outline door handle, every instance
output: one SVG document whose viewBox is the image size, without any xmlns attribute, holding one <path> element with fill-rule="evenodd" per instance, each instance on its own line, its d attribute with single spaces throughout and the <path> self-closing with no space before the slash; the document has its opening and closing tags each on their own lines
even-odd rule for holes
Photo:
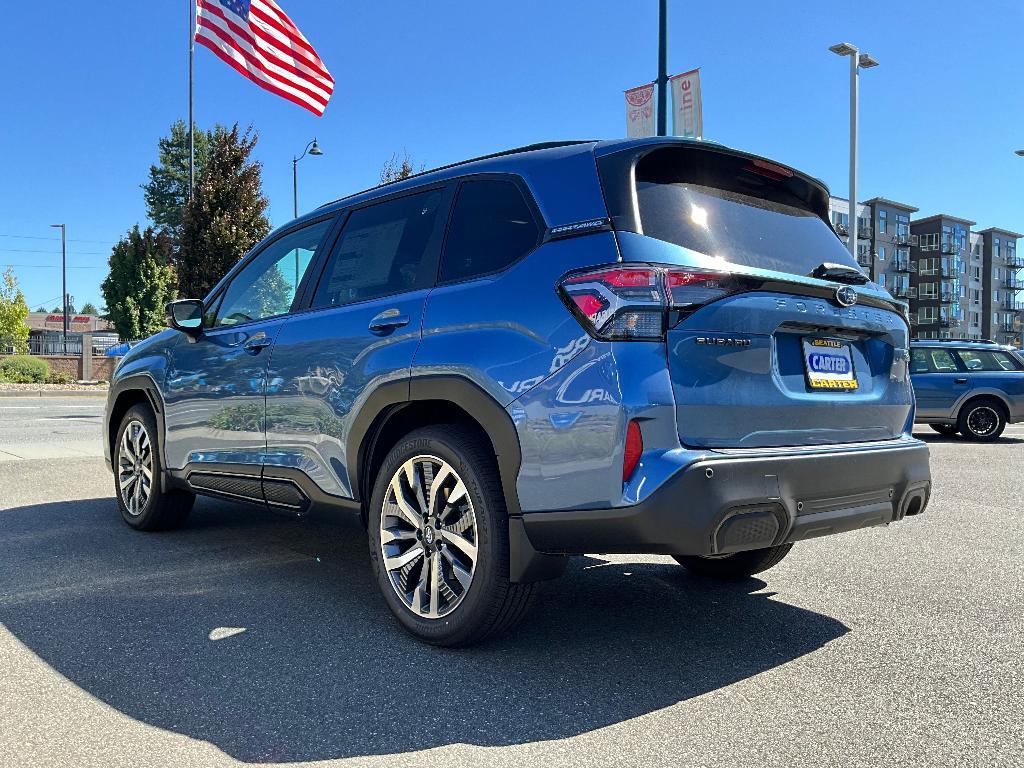
<svg viewBox="0 0 1024 768">
<path fill-rule="evenodd" d="M 261 334 L 252 336 L 244 342 L 243 347 L 248 351 L 255 354 L 272 344 L 272 339 L 261 333 Z"/>
<path fill-rule="evenodd" d="M 410 321 L 409 316 L 401 314 L 399 309 L 393 308 L 384 311 L 372 318 L 367 328 L 372 332 L 381 335 L 400 327 L 407 325 Z"/>
<path fill-rule="evenodd" d="M 954 383 L 961 384 L 966 384 L 968 381 L 967 377 L 956 377 L 958 378 L 954 378 Z"/>
</svg>

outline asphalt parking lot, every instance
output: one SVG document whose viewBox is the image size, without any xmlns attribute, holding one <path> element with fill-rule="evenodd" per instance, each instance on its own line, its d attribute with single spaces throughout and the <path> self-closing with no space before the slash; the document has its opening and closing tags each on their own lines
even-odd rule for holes
<svg viewBox="0 0 1024 768">
<path fill-rule="evenodd" d="M 776 569 L 737 585 L 719 586 L 690 576 L 666 557 L 591 557 L 575 559 L 564 578 L 546 585 L 540 600 L 518 633 L 479 648 L 450 652 L 420 645 L 401 632 L 374 590 L 360 527 L 351 517 L 298 520 L 218 501 L 200 500 L 188 528 L 173 533 L 139 534 L 120 523 L 98 441 L 102 398 L 0 398 L 0 766 L 210 766 L 246 764 L 442 765 L 1019 766 L 1024 748 L 1024 580 L 1020 474 L 1024 426 L 1011 427 L 996 445 L 975 445 L 921 431 L 930 444 L 935 488 L 929 513 L 901 524 L 803 543 Z"/>
</svg>

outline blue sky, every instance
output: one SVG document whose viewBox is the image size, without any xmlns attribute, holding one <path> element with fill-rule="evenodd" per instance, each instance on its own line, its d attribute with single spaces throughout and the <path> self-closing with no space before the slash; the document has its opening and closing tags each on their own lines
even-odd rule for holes
<svg viewBox="0 0 1024 768">
<path fill-rule="evenodd" d="M 200 47 L 196 52 L 196 122 L 254 124 L 271 220 L 275 227 L 291 218 L 291 158 L 316 134 L 326 154 L 300 163 L 300 209 L 376 184 L 381 165 L 395 152 L 408 151 L 416 163 L 429 167 L 508 147 L 552 139 L 620 136 L 625 132 L 621 91 L 655 77 L 657 0 L 621 0 L 422 3 L 411 0 L 278 0 L 318 50 L 337 81 L 334 99 L 321 119 L 254 86 Z M 1024 159 L 1012 154 L 1024 145 L 1024 56 L 1018 44 L 1024 9 L 1020 0 L 964 2 L 911 0 L 858 3 L 853 17 L 850 3 L 670 0 L 670 73 L 702 67 L 705 136 L 792 164 L 826 180 L 835 194 L 846 194 L 848 95 L 846 62 L 826 51 L 829 44 L 848 39 L 882 62 L 861 76 L 861 199 L 881 195 L 918 206 L 923 214 L 945 212 L 1024 232 Z M 59 233 L 47 225 L 62 221 L 69 225 L 69 290 L 79 304 L 99 301 L 109 247 L 145 214 L 140 187 L 156 154 L 156 142 L 174 119 L 186 117 L 188 1 L 94 2 L 16 3 L 4 12 L 9 28 L 23 30 L 0 46 L 4 114 L 0 131 L 0 268 L 11 263 L 32 306 L 60 304 Z"/>
</svg>

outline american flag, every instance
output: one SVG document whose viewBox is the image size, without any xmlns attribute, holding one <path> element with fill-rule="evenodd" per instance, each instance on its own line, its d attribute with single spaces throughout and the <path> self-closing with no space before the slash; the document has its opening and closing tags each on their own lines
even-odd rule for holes
<svg viewBox="0 0 1024 768">
<path fill-rule="evenodd" d="M 313 48 L 292 21 L 273 0 L 197 0 L 196 41 L 208 48 L 221 59 L 258 85 L 321 116 L 333 92 L 334 80 Z"/>
</svg>

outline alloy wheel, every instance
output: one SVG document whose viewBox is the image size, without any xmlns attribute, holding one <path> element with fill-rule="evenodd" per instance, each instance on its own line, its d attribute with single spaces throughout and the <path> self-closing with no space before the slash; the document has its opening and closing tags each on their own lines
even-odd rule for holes
<svg viewBox="0 0 1024 768">
<path fill-rule="evenodd" d="M 152 493 L 153 473 L 153 455 L 151 439 L 145 426 L 139 420 L 132 420 L 128 424 L 122 434 L 118 452 L 118 482 L 123 503 L 130 516 L 136 517 L 144 511 Z"/>
<path fill-rule="evenodd" d="M 477 522 L 473 504 L 462 479 L 450 464 L 436 456 L 418 455 L 402 464 L 393 474 L 384 498 L 380 523 L 380 535 L 382 563 L 393 589 L 408 609 L 421 618 L 438 619 L 451 613 L 464 599 L 473 580 L 478 560 Z"/>
<path fill-rule="evenodd" d="M 999 421 L 998 415 L 991 406 L 976 406 L 969 414 L 967 420 L 968 426 L 972 432 L 980 437 L 984 437 L 990 434 L 997 428 Z"/>
</svg>

